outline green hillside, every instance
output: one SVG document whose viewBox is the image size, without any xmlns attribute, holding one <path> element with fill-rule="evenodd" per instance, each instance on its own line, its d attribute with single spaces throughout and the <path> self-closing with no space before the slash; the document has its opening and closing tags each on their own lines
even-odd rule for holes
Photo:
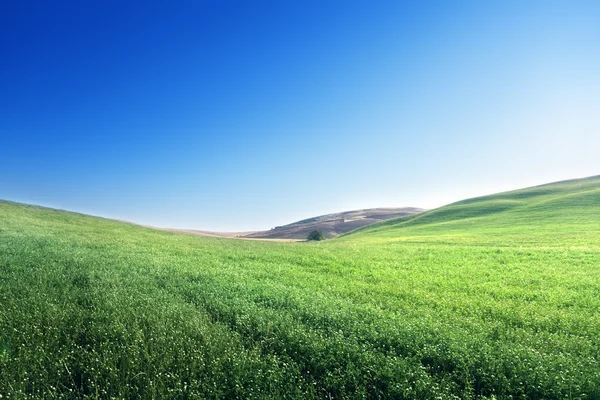
<svg viewBox="0 0 600 400">
<path fill-rule="evenodd" d="M 586 246 L 595 245 L 596 234 L 600 229 L 600 218 L 597 218 L 600 207 L 600 176 L 560 182 L 461 201 L 421 214 L 374 224 L 352 232 L 347 235 L 355 239 L 359 238 L 373 240 L 431 241 L 449 240 L 455 243 L 472 244 L 521 245 L 530 244 L 536 246 Z"/>
<path fill-rule="evenodd" d="M 0 201 L 0 398 L 248 399 L 413 398 L 584 399 L 600 398 L 600 178 L 592 177 L 463 201 L 417 216 L 380 224 L 334 240 L 316 243 L 278 243 L 204 237 L 156 231 L 107 219 Z"/>
</svg>

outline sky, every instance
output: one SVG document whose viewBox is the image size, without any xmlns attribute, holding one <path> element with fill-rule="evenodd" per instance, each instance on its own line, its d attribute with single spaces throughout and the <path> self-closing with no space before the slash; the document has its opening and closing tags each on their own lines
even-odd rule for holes
<svg viewBox="0 0 600 400">
<path fill-rule="evenodd" d="M 223 231 L 261 230 L 326 213 L 373 207 L 436 207 L 466 198 L 560 180 L 600 175 L 600 3 L 592 1 L 203 1 L 45 1 L 9 0 L 0 2 L 0 198 L 158 226 Z"/>
</svg>

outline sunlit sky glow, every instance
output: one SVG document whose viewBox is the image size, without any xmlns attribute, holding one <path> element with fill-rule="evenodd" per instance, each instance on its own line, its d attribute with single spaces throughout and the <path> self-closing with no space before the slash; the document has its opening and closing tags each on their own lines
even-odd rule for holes
<svg viewBox="0 0 600 400">
<path fill-rule="evenodd" d="M 316 215 L 360 208 L 402 206 L 431 208 L 469 197 L 555 181 L 600 174 L 600 3 L 592 1 L 413 1 L 315 1 L 63 2 L 9 1 L 0 3 L 0 198 L 48 206 L 158 226 L 229 231 L 266 229 Z"/>
</svg>

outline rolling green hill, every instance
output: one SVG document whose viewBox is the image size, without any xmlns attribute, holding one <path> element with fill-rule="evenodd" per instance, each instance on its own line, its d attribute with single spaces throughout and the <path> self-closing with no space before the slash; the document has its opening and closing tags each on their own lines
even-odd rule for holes
<svg viewBox="0 0 600 400">
<path fill-rule="evenodd" d="M 595 234 L 600 230 L 600 218 L 597 218 L 600 207 L 600 176 L 560 182 L 460 201 L 422 214 L 381 222 L 350 232 L 347 236 L 357 239 L 396 240 L 408 241 L 415 240 L 438 240 L 442 234 L 444 240 L 451 240 L 456 243 L 511 245 L 526 244 L 550 246 L 580 245 L 585 246 L 594 245 Z"/>
<path fill-rule="evenodd" d="M 316 243 L 277 243 L 203 237 L 157 231 L 101 218 L 0 201 L 0 397 L 5 398 L 200 398 L 308 399 L 349 398 L 482 398 L 517 399 L 600 398 L 600 181 L 597 176 L 467 200 L 419 215 L 364 228 L 337 239 Z"/>
</svg>

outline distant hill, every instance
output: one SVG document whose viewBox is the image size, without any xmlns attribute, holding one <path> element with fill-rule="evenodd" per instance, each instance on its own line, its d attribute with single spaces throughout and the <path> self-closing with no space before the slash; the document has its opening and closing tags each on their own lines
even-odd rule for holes
<svg viewBox="0 0 600 400">
<path fill-rule="evenodd" d="M 423 209 L 412 207 L 405 207 L 403 208 L 380 208 L 356 210 L 324 215 L 302 220 L 286 225 L 276 227 L 268 231 L 255 232 L 240 236 L 246 238 L 287 239 L 305 239 L 310 232 L 314 230 L 321 230 L 324 234 L 326 238 L 333 238 L 351 231 L 355 229 L 375 223 L 399 217 L 410 216 L 427 211 Z"/>
</svg>

